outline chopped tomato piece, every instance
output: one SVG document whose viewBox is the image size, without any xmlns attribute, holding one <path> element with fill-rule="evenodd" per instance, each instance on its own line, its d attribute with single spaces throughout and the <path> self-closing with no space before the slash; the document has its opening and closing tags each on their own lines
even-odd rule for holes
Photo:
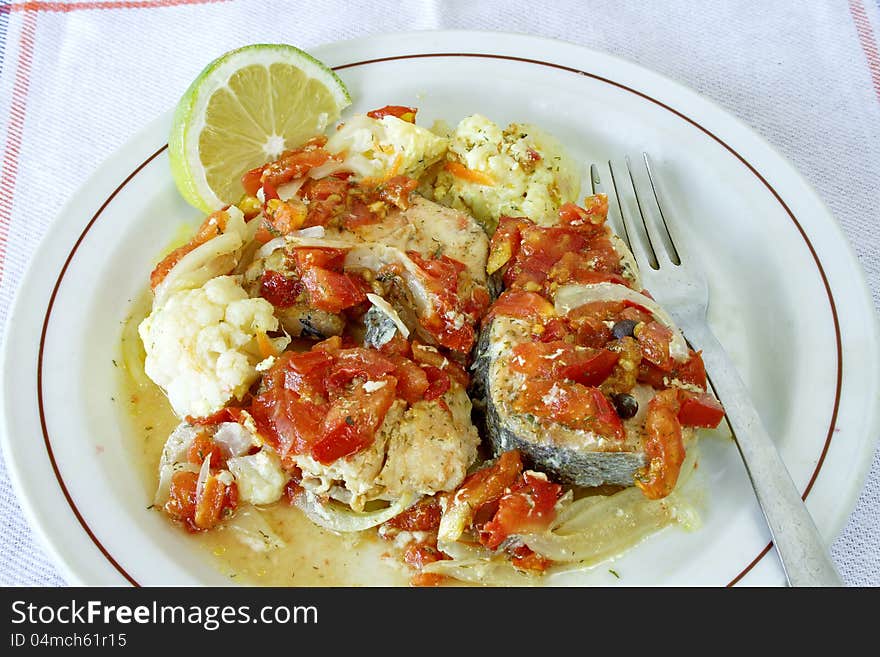
<svg viewBox="0 0 880 657">
<path fill-rule="evenodd" d="M 406 344 L 388 352 L 352 346 L 336 335 L 316 345 L 308 352 L 286 352 L 278 356 L 272 367 L 263 375 L 261 391 L 251 402 L 250 411 L 264 440 L 285 459 L 288 455 L 308 453 L 321 463 L 327 464 L 368 447 L 394 401 L 399 398 L 409 403 L 440 398 L 450 387 L 452 378 L 467 386 L 467 376 L 459 365 L 445 359 L 436 349 L 415 344 L 411 359 L 406 357 L 410 346 Z"/>
<path fill-rule="evenodd" d="M 562 224 L 578 227 L 587 226 L 600 226 L 605 223 L 607 217 L 608 207 L 608 202 L 606 194 L 599 194 L 586 198 L 584 207 L 580 207 L 573 203 L 566 203 L 561 206 L 558 212 L 559 219 Z"/>
<path fill-rule="evenodd" d="M 300 396 L 293 391 L 282 388 L 274 388 L 254 398 L 251 405 L 250 412 L 256 423 L 260 434 L 266 441 L 282 458 L 290 454 L 299 454 L 307 452 L 321 437 L 322 423 L 329 410 L 328 403 L 316 403 Z"/>
<path fill-rule="evenodd" d="M 266 217 L 268 221 L 280 235 L 287 235 L 301 228 L 306 220 L 308 209 L 306 205 L 298 199 L 293 199 L 286 201 L 282 201 L 278 199 L 272 199 L 267 204 Z"/>
<path fill-rule="evenodd" d="M 436 587 L 441 585 L 446 579 L 444 575 L 433 573 L 418 573 L 411 578 L 411 585 L 415 587 Z"/>
<path fill-rule="evenodd" d="M 503 280 L 508 287 L 527 287 L 528 283 L 535 284 L 546 279 L 548 272 L 566 253 L 584 251 L 589 244 L 588 237 L 578 229 L 559 227 L 541 227 L 534 225 L 529 225 L 521 230 L 520 248 L 516 256 L 504 273 Z"/>
<path fill-rule="evenodd" d="M 301 247 L 293 250 L 294 258 L 298 269 L 302 271 L 309 269 L 313 267 L 318 267 L 339 273 L 342 272 L 347 251 L 345 249 L 322 247 Z"/>
<path fill-rule="evenodd" d="M 316 401 L 325 399 L 325 374 L 334 362 L 334 357 L 322 350 L 314 349 L 307 352 L 286 352 L 273 366 L 264 379 L 267 384 L 277 386 L 294 392 L 303 397 Z"/>
<path fill-rule="evenodd" d="M 542 342 L 565 341 L 567 342 L 572 341 L 572 333 L 568 324 L 564 319 L 556 317 L 548 320 L 540 327 L 540 331 L 537 337 Z"/>
<path fill-rule="evenodd" d="M 186 416 L 185 419 L 188 424 L 196 426 L 208 426 L 215 425 L 227 422 L 241 422 L 243 409 L 236 407 L 228 406 L 208 416 L 198 418 L 191 416 Z"/>
<path fill-rule="evenodd" d="M 302 273 L 302 282 L 309 294 L 310 303 L 316 308 L 332 313 L 336 313 L 366 301 L 367 299 L 363 288 L 354 281 L 352 275 L 339 273 L 318 267 L 312 267 Z"/>
<path fill-rule="evenodd" d="M 604 239 L 592 241 L 590 247 L 578 253 L 569 252 L 563 255 L 548 271 L 548 284 L 558 286 L 569 284 L 592 284 L 602 282 L 610 282 L 623 285 L 629 285 L 620 273 L 621 270 L 619 256 L 609 241 Z"/>
<path fill-rule="evenodd" d="M 637 381 L 645 383 L 655 388 L 659 389 L 668 388 L 669 373 L 662 370 L 656 366 L 648 362 L 643 358 L 639 364 Z"/>
<path fill-rule="evenodd" d="M 430 497 L 412 506 L 386 523 L 387 525 L 403 531 L 429 531 L 436 530 L 439 526 L 441 518 L 441 511 L 438 500 L 434 497 Z"/>
<path fill-rule="evenodd" d="M 677 390 L 672 389 L 659 392 L 649 403 L 645 423 L 645 453 L 648 460 L 648 465 L 637 473 L 636 484 L 649 499 L 659 499 L 665 497 L 674 489 L 685 454 L 680 423 L 678 417 L 680 407 Z"/>
<path fill-rule="evenodd" d="M 517 547 L 512 550 L 511 561 L 517 568 L 539 572 L 544 572 L 552 565 L 552 561 L 534 552 L 526 546 L 522 545 Z"/>
<path fill-rule="evenodd" d="M 310 455 L 322 464 L 329 464 L 340 458 L 353 454 L 370 445 L 376 431 L 383 421 L 388 410 L 395 399 L 396 379 L 390 376 L 385 376 L 378 379 L 381 387 L 368 391 L 364 385 L 360 385 L 352 392 L 336 400 L 329 410 L 324 420 L 320 439 L 311 447 Z"/>
<path fill-rule="evenodd" d="M 519 482 L 499 499 L 498 508 L 494 516 L 480 531 L 480 542 L 493 551 L 510 535 L 540 531 L 546 528 L 555 516 L 555 505 L 562 493 L 562 488 L 559 484 L 551 483 L 544 474 L 526 470 Z"/>
<path fill-rule="evenodd" d="M 451 383 L 450 378 L 446 372 L 438 368 L 430 366 L 424 366 L 424 370 L 426 374 L 429 384 L 424 394 L 424 400 L 429 401 L 439 399 L 450 389 Z"/>
<path fill-rule="evenodd" d="M 384 205 L 380 204 L 380 209 L 371 206 L 359 199 L 349 199 L 347 206 L 347 214 L 344 215 L 344 224 L 346 228 L 352 230 L 364 226 L 376 223 L 380 221 L 384 218 Z"/>
<path fill-rule="evenodd" d="M 306 175 L 311 169 L 324 164 L 331 159 L 331 155 L 322 148 L 327 142 L 326 137 L 320 136 L 311 139 L 304 145 L 298 149 L 286 152 L 277 160 L 265 166 L 262 173 L 262 182 L 277 187 L 292 180 Z"/>
<path fill-rule="evenodd" d="M 406 209 L 409 205 L 409 200 L 412 193 L 418 186 L 418 181 L 403 175 L 400 175 L 392 177 L 381 185 L 378 190 L 379 198 L 401 209 Z"/>
<path fill-rule="evenodd" d="M 604 347 L 612 338 L 612 330 L 606 322 L 613 322 L 623 310 L 623 303 L 610 301 L 599 301 L 585 304 L 568 312 L 567 320 L 576 334 L 576 342 L 581 345 L 595 347 Z"/>
<path fill-rule="evenodd" d="M 596 349 L 572 345 L 562 341 L 524 343 L 516 345 L 513 350 L 513 357 L 511 361 L 511 369 L 521 372 L 531 377 L 556 378 L 563 378 L 588 386 L 598 386 L 610 375 L 619 358 L 619 354 L 605 349 Z"/>
<path fill-rule="evenodd" d="M 475 286 L 472 291 L 470 299 L 466 302 L 462 308 L 463 312 L 475 320 L 481 317 L 485 314 L 491 303 L 491 298 L 487 289 L 482 286 Z"/>
<path fill-rule="evenodd" d="M 329 176 L 321 179 L 308 179 L 300 189 L 299 193 L 302 198 L 311 202 L 318 201 L 325 201 L 335 196 L 335 200 L 340 200 L 346 195 L 350 184 L 346 181 L 333 176 Z"/>
<path fill-rule="evenodd" d="M 678 419 L 682 426 L 710 428 L 716 428 L 724 417 L 724 411 L 722 406 L 711 394 L 698 394 L 687 391 L 679 390 L 680 409 L 678 415 Z"/>
<path fill-rule="evenodd" d="M 205 431 L 200 431 L 194 439 L 187 453 L 187 460 L 191 463 L 201 466 L 206 458 L 210 458 L 210 467 L 215 469 L 221 467 L 224 462 L 223 454 L 220 448 L 213 440 L 210 434 Z"/>
<path fill-rule="evenodd" d="M 486 269 L 489 274 L 496 272 L 509 262 L 519 251 L 522 230 L 532 222 L 524 218 L 512 217 L 500 217 L 499 223 L 490 241 L 490 250 Z"/>
<path fill-rule="evenodd" d="M 491 307 L 484 321 L 484 325 L 496 316 L 505 316 L 536 321 L 540 321 L 555 316 L 554 305 L 536 293 L 517 290 L 508 290 L 502 293 Z"/>
<path fill-rule="evenodd" d="M 263 183 L 261 188 L 263 192 L 264 199 L 266 204 L 273 200 L 280 200 L 279 195 L 274 185 L 267 181 Z"/>
<path fill-rule="evenodd" d="M 263 273 L 260 286 L 260 296 L 267 300 L 274 306 L 280 308 L 286 308 L 294 305 L 305 290 L 305 288 L 301 281 L 294 278 L 290 278 L 276 271 L 267 270 Z"/>
<path fill-rule="evenodd" d="M 199 492 L 198 487 L 198 474 L 191 472 L 176 472 L 172 478 L 169 499 L 163 508 L 169 516 L 184 523 L 189 531 L 195 531 L 211 529 L 225 516 L 236 508 L 238 501 L 238 492 L 235 483 L 226 486 L 213 475 L 209 476 Z"/>
<path fill-rule="evenodd" d="M 467 476 L 461 485 L 454 491 L 443 495 L 446 502 L 444 513 L 456 518 L 456 524 L 460 523 L 462 528 L 472 526 L 478 513 L 487 514 L 494 514 L 496 503 L 519 478 L 523 467 L 520 454 L 516 449 L 502 453 L 492 464 Z"/>
<path fill-rule="evenodd" d="M 672 360 L 671 365 L 671 371 L 662 369 L 643 359 L 639 366 L 638 381 L 648 384 L 656 388 L 660 389 L 669 387 L 673 380 L 677 380 L 682 383 L 694 385 L 705 390 L 707 385 L 706 373 L 700 352 L 691 352 L 691 356 L 686 362 L 682 363 Z"/>
<path fill-rule="evenodd" d="M 614 408 L 599 389 L 567 381 L 554 381 L 543 379 L 527 379 L 520 393 L 513 402 L 514 410 L 521 413 L 527 413 L 561 423 L 569 427 L 593 432 L 598 435 L 621 442 L 625 436 L 623 425 Z"/>
<path fill-rule="evenodd" d="M 674 365 L 670 355 L 670 344 L 673 334 L 669 328 L 655 321 L 649 321 L 636 331 L 636 337 L 641 347 L 644 359 L 665 372 L 670 372 Z"/>
<path fill-rule="evenodd" d="M 454 311 L 447 311 L 440 314 L 439 312 L 419 318 L 419 323 L 440 345 L 458 353 L 465 354 L 469 353 L 475 342 L 476 336 L 474 328 L 469 322 L 462 319 L 461 314 Z"/>
<path fill-rule="evenodd" d="M 392 373 L 396 370 L 396 364 L 375 350 L 357 348 L 339 351 L 333 363 L 325 373 L 324 383 L 329 393 L 342 394 L 350 383 L 357 378 L 367 380 L 378 381 L 385 375 Z"/>
<path fill-rule="evenodd" d="M 677 379 L 683 383 L 694 385 L 704 390 L 707 388 L 707 378 L 704 363 L 702 357 L 701 352 L 691 352 L 689 360 L 682 364 L 676 366 L 673 372 L 673 378 Z"/>
<path fill-rule="evenodd" d="M 379 347 L 379 351 L 384 354 L 389 356 L 393 355 L 402 356 L 405 358 L 411 358 L 412 354 L 411 346 L 407 339 L 403 338 L 399 332 L 395 332 L 393 337 L 390 340 Z"/>
<path fill-rule="evenodd" d="M 423 328 L 434 337 L 439 344 L 452 350 L 464 353 L 469 352 L 475 340 L 475 331 L 472 323 L 475 318 L 465 314 L 465 305 L 457 295 L 459 284 L 459 275 L 466 268 L 463 263 L 445 256 L 426 258 L 414 250 L 406 253 L 427 276 L 426 286 L 431 292 L 432 304 L 430 312 L 419 317 L 419 321 Z"/>
<path fill-rule="evenodd" d="M 465 269 L 465 265 L 459 261 L 453 259 L 443 255 L 436 258 L 426 258 L 415 251 L 408 251 L 407 254 L 414 263 L 429 275 L 436 280 L 439 285 L 438 291 L 447 291 L 456 292 L 458 288 L 458 282 L 459 274 Z"/>
<path fill-rule="evenodd" d="M 281 236 L 281 234 L 272 224 L 267 218 L 263 217 L 255 234 L 255 240 L 261 244 L 265 244 L 277 237 Z"/>
<path fill-rule="evenodd" d="M 263 169 L 263 165 L 250 170 L 241 176 L 241 181 L 246 193 L 250 196 L 255 196 L 261 187 L 262 182 L 261 180 Z"/>
<path fill-rule="evenodd" d="M 196 491 L 198 474 L 194 472 L 182 471 L 173 473 L 168 500 L 164 506 L 165 512 L 174 519 L 188 523 L 189 529 L 195 529 L 190 523 L 195 514 L 196 504 Z"/>
<path fill-rule="evenodd" d="M 386 116 L 393 116 L 409 123 L 415 123 L 415 119 L 418 109 L 405 106 L 387 105 L 381 108 L 367 112 L 367 116 L 376 119 L 381 119 Z"/>
<path fill-rule="evenodd" d="M 493 464 L 475 472 L 468 476 L 452 496 L 452 503 L 466 503 L 474 511 L 485 505 L 497 502 L 504 494 L 506 490 L 516 482 L 522 472 L 522 462 L 520 454 L 516 449 L 501 453 Z"/>
<path fill-rule="evenodd" d="M 458 383 L 463 387 L 467 387 L 470 382 L 469 376 L 462 366 L 455 362 L 447 358 L 434 347 L 417 343 L 412 343 L 412 358 L 415 362 L 429 365 L 444 371 L 450 378 Z"/>
<path fill-rule="evenodd" d="M 340 351 L 340 350 L 349 346 L 344 343 L 343 337 L 339 336 L 331 336 L 331 337 L 314 345 L 313 350 L 321 351 L 336 356 Z"/>
<path fill-rule="evenodd" d="M 223 483 L 215 476 L 211 475 L 207 478 L 197 499 L 196 509 L 193 518 L 193 523 L 196 528 L 204 530 L 210 529 L 217 525 L 226 513 L 235 509 L 238 500 L 237 487 L 234 482 L 228 485 Z"/>
</svg>

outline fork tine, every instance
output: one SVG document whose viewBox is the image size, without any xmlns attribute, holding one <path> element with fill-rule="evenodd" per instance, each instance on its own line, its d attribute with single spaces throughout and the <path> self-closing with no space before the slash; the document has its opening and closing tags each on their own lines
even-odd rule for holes
<svg viewBox="0 0 880 657">
<path fill-rule="evenodd" d="M 625 241 L 627 247 L 631 249 L 629 238 L 622 220 L 616 218 L 623 213 L 618 209 L 615 217 L 614 206 L 611 202 L 612 198 L 609 196 L 608 212 L 607 219 L 609 225 L 612 230 Z M 596 164 L 591 164 L 590 169 L 590 177 L 592 192 L 593 195 L 602 194 L 608 195 L 602 182 L 599 174 L 599 170 Z M 612 182 L 612 189 L 614 189 L 613 180 Z"/>
<path fill-rule="evenodd" d="M 597 164 L 591 164 L 590 169 L 590 173 L 592 193 L 594 195 L 605 193 L 598 170 Z"/>
<path fill-rule="evenodd" d="M 609 160 L 608 164 L 611 175 L 611 182 L 617 202 L 627 244 L 640 270 L 656 269 L 656 263 L 650 244 L 645 245 L 638 237 L 638 229 L 630 213 L 625 209 L 620 189 L 621 185 L 618 180 L 613 163 Z"/>
<path fill-rule="evenodd" d="M 655 256 L 658 267 L 673 264 L 662 236 L 658 230 L 653 217 L 646 212 L 647 206 L 643 201 L 639 193 L 639 185 L 637 185 L 629 156 L 625 156 L 625 161 L 626 167 L 634 193 L 637 208 L 651 248 Z"/>
<path fill-rule="evenodd" d="M 647 152 L 643 152 L 643 157 L 648 177 L 658 211 L 673 251 L 673 262 L 677 265 L 681 265 L 683 260 L 682 255 L 684 244 L 680 239 L 676 241 L 675 234 L 677 227 L 674 231 L 670 225 L 660 197 L 662 197 L 658 189 L 653 172 L 653 168 L 649 156 Z"/>
</svg>

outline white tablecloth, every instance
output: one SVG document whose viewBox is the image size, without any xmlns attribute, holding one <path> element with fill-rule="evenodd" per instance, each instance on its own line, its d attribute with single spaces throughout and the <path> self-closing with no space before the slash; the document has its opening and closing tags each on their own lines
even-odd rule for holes
<svg viewBox="0 0 880 657">
<path fill-rule="evenodd" d="M 306 49 L 323 43 L 388 31 L 432 29 L 481 29 L 530 33 L 563 39 L 626 58 L 680 81 L 711 98 L 766 137 L 810 180 L 843 226 L 867 274 L 876 305 L 880 300 L 880 8 L 876 0 L 808 2 L 657 2 L 609 0 L 550 2 L 543 0 L 370 1 L 328 0 L 295 2 L 191 0 L 151 0 L 124 2 L 0 2 L 0 325 L 4 325 L 12 297 L 35 248 L 63 204 L 99 164 L 148 122 L 173 105 L 203 65 L 224 51 L 252 42 L 290 42 Z M 880 460 L 876 454 L 867 482 L 848 524 L 834 543 L 831 552 L 847 584 L 880 586 Z M 22 515 L 4 465 L 0 461 L 0 584 L 59 585 L 64 583 Z"/>
</svg>

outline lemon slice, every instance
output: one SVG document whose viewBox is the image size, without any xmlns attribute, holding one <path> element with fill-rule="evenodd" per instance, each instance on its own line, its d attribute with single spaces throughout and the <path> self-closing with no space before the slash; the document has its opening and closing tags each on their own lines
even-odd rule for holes
<svg viewBox="0 0 880 657">
<path fill-rule="evenodd" d="M 296 148 L 337 120 L 341 110 L 352 102 L 343 82 L 324 64 L 293 46 L 281 44 L 254 44 L 228 52 L 209 64 L 192 83 L 176 107 L 169 142 L 169 153 L 172 175 L 179 191 L 187 202 L 207 213 L 238 201 L 244 193 L 240 178 L 244 172 L 277 158 L 283 151 Z"/>
</svg>

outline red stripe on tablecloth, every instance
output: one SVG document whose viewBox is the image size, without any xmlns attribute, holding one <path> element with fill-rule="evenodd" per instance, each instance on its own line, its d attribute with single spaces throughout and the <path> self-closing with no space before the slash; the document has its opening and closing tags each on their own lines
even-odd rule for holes
<svg viewBox="0 0 880 657">
<path fill-rule="evenodd" d="M 879 102 L 880 100 L 880 56 L 874 31 L 861 0 L 849 0 L 850 11 L 855 24 L 860 44 L 866 58 L 874 89 Z"/>
<path fill-rule="evenodd" d="M 30 75 L 34 48 L 37 14 L 28 11 L 23 19 L 19 43 L 19 56 L 16 68 L 10 110 L 5 149 L 0 170 L 0 281 L 2 281 L 5 270 L 5 263 L 9 230 L 11 219 L 13 198 L 18 170 L 18 162 L 24 126 Z"/>
<path fill-rule="evenodd" d="M 229 1 L 227 0 L 133 0 L 129 1 L 87 2 L 60 3 L 56 2 L 25 2 L 0 6 L 0 13 L 23 12 L 27 13 L 40 12 L 49 12 L 64 13 L 82 10 L 155 8 L 190 5 L 210 4 Z"/>
</svg>

